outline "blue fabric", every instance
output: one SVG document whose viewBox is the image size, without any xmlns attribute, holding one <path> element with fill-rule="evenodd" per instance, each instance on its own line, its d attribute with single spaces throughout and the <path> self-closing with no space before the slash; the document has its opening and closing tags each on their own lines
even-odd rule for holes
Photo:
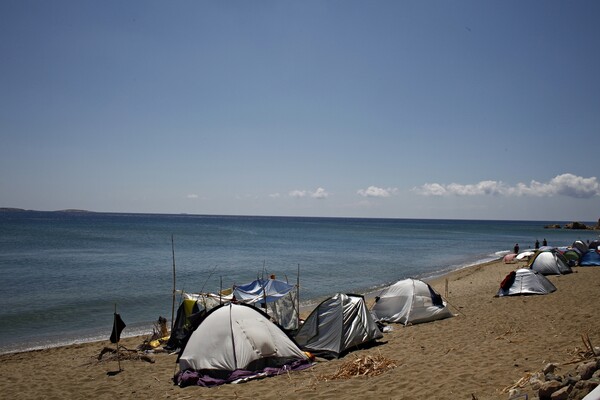
<svg viewBox="0 0 600 400">
<path fill-rule="evenodd" d="M 248 284 L 234 287 L 233 294 L 237 300 L 244 302 L 256 303 L 259 302 L 264 303 L 265 297 L 267 303 L 276 301 L 290 292 L 294 287 L 294 285 L 290 285 L 283 281 L 272 279 L 266 280 L 258 279 Z"/>
<path fill-rule="evenodd" d="M 591 250 L 584 254 L 581 258 L 579 264 L 581 266 L 600 266 L 600 253 L 597 251 Z"/>
</svg>

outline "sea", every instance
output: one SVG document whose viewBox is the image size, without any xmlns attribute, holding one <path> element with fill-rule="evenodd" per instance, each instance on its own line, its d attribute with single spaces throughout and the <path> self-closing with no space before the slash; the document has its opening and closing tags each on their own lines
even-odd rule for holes
<svg viewBox="0 0 600 400">
<path fill-rule="evenodd" d="M 173 306 L 173 290 L 211 293 L 273 274 L 279 279 L 299 284 L 301 305 L 308 307 L 336 293 L 369 293 L 408 277 L 425 279 L 476 264 L 498 259 L 512 250 L 516 242 L 522 250 L 533 248 L 536 239 L 554 246 L 570 245 L 575 240 L 591 240 L 597 238 L 598 232 L 543 228 L 550 224 L 564 224 L 569 221 L 511 221 L 286 217 L 137 214 L 78 212 L 0 211 L 0 354 L 108 339 L 112 330 L 113 314 L 116 310 L 126 324 L 122 336 L 150 335 L 159 316 L 171 321 Z M 180 300 L 177 295 L 175 309 Z"/>
</svg>

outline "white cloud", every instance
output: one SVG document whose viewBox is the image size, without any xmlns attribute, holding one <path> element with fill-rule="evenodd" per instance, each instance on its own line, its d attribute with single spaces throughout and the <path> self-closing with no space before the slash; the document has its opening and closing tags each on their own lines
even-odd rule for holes
<svg viewBox="0 0 600 400">
<path fill-rule="evenodd" d="M 510 196 L 529 196 L 548 197 L 557 195 L 578 198 L 590 198 L 596 196 L 600 196 L 600 185 L 596 177 L 584 178 L 568 173 L 557 176 L 546 183 L 543 183 L 532 180 L 529 184 L 519 183 L 512 187 L 500 181 L 484 181 L 474 184 L 461 184 L 453 183 L 449 184 L 427 183 L 421 186 L 412 189 L 415 193 L 426 196 L 447 196 L 451 195 L 462 196 L 487 195 Z"/>
<path fill-rule="evenodd" d="M 271 198 L 279 198 L 281 197 L 280 193 L 274 193 L 267 195 Z"/>
<path fill-rule="evenodd" d="M 389 197 L 393 194 L 397 192 L 397 188 L 381 188 L 374 186 L 370 186 L 366 189 L 361 189 L 356 192 L 361 196 L 366 197 Z"/>
<path fill-rule="evenodd" d="M 320 187 L 313 192 L 308 191 L 304 190 L 294 190 L 290 192 L 289 191 L 289 196 L 292 197 L 297 198 L 310 197 L 316 199 L 325 199 L 329 197 L 329 194 L 324 188 Z"/>
<path fill-rule="evenodd" d="M 288 193 L 290 197 L 299 198 L 306 197 L 307 193 L 306 191 L 302 190 L 294 190 Z"/>
<path fill-rule="evenodd" d="M 199 196 L 196 194 L 188 194 L 186 197 L 189 199 L 197 199 Z"/>
<path fill-rule="evenodd" d="M 319 187 L 316 191 L 311 193 L 311 197 L 317 199 L 326 199 L 329 195 L 324 188 Z"/>
</svg>

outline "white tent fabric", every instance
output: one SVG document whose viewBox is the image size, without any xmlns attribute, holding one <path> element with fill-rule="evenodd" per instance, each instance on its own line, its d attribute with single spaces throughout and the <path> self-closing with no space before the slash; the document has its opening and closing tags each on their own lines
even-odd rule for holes
<svg viewBox="0 0 600 400">
<path fill-rule="evenodd" d="M 414 324 L 428 322 L 453 316 L 439 294 L 428 284 L 420 280 L 410 278 L 399 281 L 383 290 L 376 302 L 371 311 L 378 321 L 408 324 Z"/>
<path fill-rule="evenodd" d="M 534 255 L 536 253 L 532 251 L 525 251 L 520 253 L 516 256 L 517 261 L 518 260 L 522 260 L 526 258 L 528 258 Z"/>
<path fill-rule="evenodd" d="M 255 369 L 264 368 L 266 363 L 270 366 L 277 366 L 293 360 L 306 360 L 307 356 L 298 347 L 282 330 L 268 319 L 263 313 L 249 306 L 233 304 L 228 304 L 216 308 L 204 319 L 192 334 L 179 360 L 180 370 L 203 370 L 234 371 L 240 369 Z"/>
<path fill-rule="evenodd" d="M 556 287 L 543 275 L 530 269 L 521 268 L 508 275 L 502 283 L 497 295 L 498 296 L 526 295 L 543 294 L 547 294 L 556 291 Z"/>
<path fill-rule="evenodd" d="M 538 252 L 530 262 L 529 265 L 531 269 L 544 275 L 559 275 L 573 272 L 564 258 L 557 250 L 551 249 L 553 250 L 542 251 Z"/>
<path fill-rule="evenodd" d="M 338 357 L 344 352 L 356 346 L 376 340 L 383 336 L 368 310 L 363 297 L 358 295 L 349 295 L 339 293 L 319 304 L 302 325 L 295 336 L 295 340 L 301 348 L 325 357 Z"/>
</svg>

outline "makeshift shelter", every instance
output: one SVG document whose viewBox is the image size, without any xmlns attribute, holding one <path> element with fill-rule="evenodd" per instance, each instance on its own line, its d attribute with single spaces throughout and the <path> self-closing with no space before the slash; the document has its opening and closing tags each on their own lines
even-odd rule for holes
<svg viewBox="0 0 600 400">
<path fill-rule="evenodd" d="M 208 386 L 232 382 L 242 379 L 248 379 L 279 374 L 290 370 L 301 369 L 310 366 L 309 358 L 286 334 L 280 327 L 273 323 L 265 313 L 256 308 L 247 305 L 230 303 L 215 308 L 208 313 L 193 332 L 189 339 L 178 360 L 180 370 L 174 377 L 175 383 L 182 387 L 191 385 Z"/>
<path fill-rule="evenodd" d="M 196 294 L 181 292 L 182 300 L 177 312 L 176 316 L 169 339 L 164 347 L 166 350 L 173 351 L 181 348 L 184 344 L 187 338 L 196 327 L 200 318 L 213 308 L 220 304 L 225 300 L 217 295 L 209 294 Z"/>
<path fill-rule="evenodd" d="M 600 252 L 592 250 L 591 250 L 584 254 L 580 260 L 579 265 L 582 266 L 600 266 Z"/>
<path fill-rule="evenodd" d="M 303 349 L 325 358 L 338 358 L 346 352 L 357 346 L 364 345 L 384 337 L 368 310 L 363 296 L 358 295 L 338 293 L 332 297 L 321 302 L 307 318 L 296 334 L 295 339 L 299 346 Z"/>
<path fill-rule="evenodd" d="M 554 249 L 544 251 L 540 251 L 533 256 L 528 265 L 531 269 L 544 275 L 558 275 L 571 273 L 572 271 L 567 261 L 558 250 Z"/>
<path fill-rule="evenodd" d="M 423 323 L 446 318 L 453 316 L 440 295 L 428 284 L 420 280 L 409 278 L 397 282 L 382 291 L 371 311 L 377 320 L 385 322 L 401 323 L 405 325 L 412 324 Z"/>
<path fill-rule="evenodd" d="M 299 314 L 298 305 L 298 293 L 297 286 L 272 278 L 274 279 L 259 279 L 244 285 L 237 285 L 233 287 L 233 295 L 236 301 L 262 308 L 284 329 L 289 331 L 298 329 Z"/>
<path fill-rule="evenodd" d="M 530 269 L 523 268 L 515 271 L 511 271 L 504 279 L 501 283 L 497 296 L 503 297 L 502 296 L 547 294 L 555 291 L 556 287 L 543 275 Z"/>
</svg>

